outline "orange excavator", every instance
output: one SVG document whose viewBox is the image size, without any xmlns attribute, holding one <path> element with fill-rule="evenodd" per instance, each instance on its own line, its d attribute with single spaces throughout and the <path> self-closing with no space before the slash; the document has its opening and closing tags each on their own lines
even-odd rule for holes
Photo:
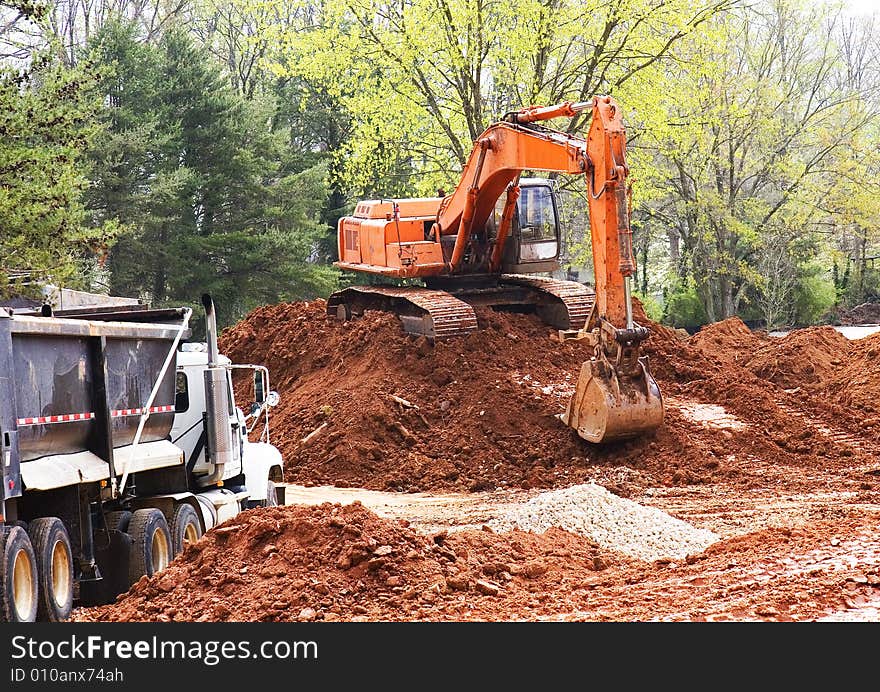
<svg viewBox="0 0 880 692">
<path fill-rule="evenodd" d="M 629 215 L 625 130 L 618 104 L 610 96 L 598 96 L 590 102 L 565 102 L 554 106 L 525 108 L 508 114 L 485 130 L 475 143 L 456 189 L 445 197 L 359 201 L 352 215 L 338 220 L 338 268 L 375 277 L 377 283 L 343 288 L 328 297 L 327 314 L 347 321 L 369 309 L 396 313 L 405 331 L 435 340 L 457 337 L 478 329 L 474 306 L 535 313 L 551 326 L 589 339 L 595 354 L 583 364 L 574 393 L 560 419 L 586 440 L 597 443 L 639 435 L 661 426 L 664 415 L 661 393 L 639 349 L 649 330 L 633 321 L 629 279 L 635 271 Z M 558 280 L 545 275 L 558 269 L 561 243 L 558 202 L 554 180 L 522 176 L 525 171 L 583 174 L 588 192 L 595 291 L 578 282 Z M 539 124 L 553 118 L 570 117 L 592 108 L 592 118 L 587 139 Z M 423 285 L 399 285 L 403 279 L 418 279 Z"/>
</svg>

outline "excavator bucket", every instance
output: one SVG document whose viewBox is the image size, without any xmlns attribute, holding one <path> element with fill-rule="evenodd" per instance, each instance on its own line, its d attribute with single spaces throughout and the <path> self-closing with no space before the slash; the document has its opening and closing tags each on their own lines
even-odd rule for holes
<svg viewBox="0 0 880 692">
<path fill-rule="evenodd" d="M 664 416 L 663 402 L 659 387 L 647 368 L 645 359 L 639 358 L 637 371 L 634 377 L 622 376 L 606 364 L 594 358 L 583 363 L 575 391 L 570 400 L 566 412 L 559 417 L 565 424 L 575 429 L 580 437 L 590 442 L 599 443 L 633 437 L 655 430 L 662 424 Z"/>
</svg>

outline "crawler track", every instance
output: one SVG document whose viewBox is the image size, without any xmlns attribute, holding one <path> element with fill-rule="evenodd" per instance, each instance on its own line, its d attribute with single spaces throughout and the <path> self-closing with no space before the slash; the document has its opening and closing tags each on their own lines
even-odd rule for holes
<svg viewBox="0 0 880 692">
<path fill-rule="evenodd" d="M 473 305 L 485 305 L 495 307 L 515 307 L 534 311 L 549 325 L 558 329 L 581 329 L 588 321 L 595 302 L 595 295 L 588 287 L 575 282 L 513 274 L 505 274 L 489 287 L 469 287 L 451 290 L 443 290 L 436 288 L 378 286 L 353 286 L 333 293 L 327 301 L 327 314 L 344 320 L 363 314 L 367 309 L 391 312 L 397 315 L 408 333 L 423 335 L 431 339 L 447 339 L 465 335 L 479 328 Z"/>
</svg>

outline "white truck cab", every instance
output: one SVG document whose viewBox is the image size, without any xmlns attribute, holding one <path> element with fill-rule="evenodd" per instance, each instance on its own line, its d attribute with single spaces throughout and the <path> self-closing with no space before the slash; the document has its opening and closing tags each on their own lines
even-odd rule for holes
<svg viewBox="0 0 880 692">
<path fill-rule="evenodd" d="M 230 456 L 218 478 L 212 478 L 216 465 L 208 458 L 207 431 L 204 420 L 207 411 L 205 373 L 209 369 L 207 343 L 187 343 L 178 351 L 175 380 L 175 415 L 170 434 L 172 443 L 184 450 L 187 470 L 194 484 L 208 487 L 212 482 L 216 487 L 195 495 L 207 509 L 207 516 L 202 516 L 206 529 L 237 513 L 234 503 L 242 503 L 246 507 L 277 504 L 274 481 L 283 478 L 282 454 L 269 440 L 269 409 L 278 403 L 278 394 L 269 390 L 269 372 L 262 366 L 232 363 L 228 357 L 218 353 L 216 366 L 224 370 L 228 397 L 226 409 L 231 435 Z M 247 414 L 235 397 L 232 374 L 236 369 L 253 371 L 253 401 L 247 402 Z M 257 441 L 250 440 L 259 423 L 263 423 Z"/>
</svg>

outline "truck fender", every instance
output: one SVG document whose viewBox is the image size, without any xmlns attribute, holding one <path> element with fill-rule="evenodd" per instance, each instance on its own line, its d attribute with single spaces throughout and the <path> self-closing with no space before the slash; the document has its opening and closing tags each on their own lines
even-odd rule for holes
<svg viewBox="0 0 880 692">
<path fill-rule="evenodd" d="M 189 504 L 195 509 L 200 521 L 203 535 L 209 529 L 215 525 L 216 521 L 210 510 L 203 503 L 199 502 L 195 494 L 188 492 L 174 493 L 139 497 L 132 501 L 132 508 L 154 507 L 163 512 L 169 524 L 172 520 L 174 509 L 176 505 L 182 502 Z"/>
<path fill-rule="evenodd" d="M 242 468 L 245 478 L 245 484 L 249 494 L 249 499 L 255 501 L 265 500 L 267 496 L 268 481 L 273 470 L 277 470 L 279 474 L 283 474 L 283 459 L 279 450 L 272 444 L 261 442 L 248 442 L 243 445 Z"/>
</svg>

